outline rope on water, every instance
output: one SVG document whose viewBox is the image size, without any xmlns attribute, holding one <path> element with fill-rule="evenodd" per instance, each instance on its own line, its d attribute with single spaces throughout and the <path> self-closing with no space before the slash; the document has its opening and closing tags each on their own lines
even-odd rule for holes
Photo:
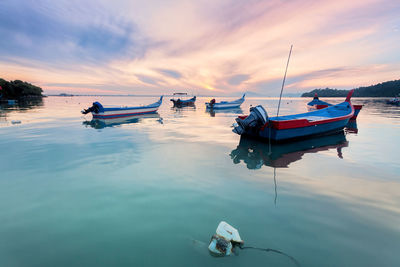
<svg viewBox="0 0 400 267">
<path fill-rule="evenodd" d="M 300 265 L 298 261 L 293 257 L 279 250 L 268 248 L 261 248 L 249 246 L 245 247 L 239 247 L 242 249 L 253 249 L 261 251 L 270 252 L 274 252 L 285 256 L 289 258 L 296 266 L 300 267 Z"/>
</svg>

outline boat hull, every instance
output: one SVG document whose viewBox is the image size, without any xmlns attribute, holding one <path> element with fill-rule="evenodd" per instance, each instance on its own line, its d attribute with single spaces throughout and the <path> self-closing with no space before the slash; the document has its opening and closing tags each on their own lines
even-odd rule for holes
<svg viewBox="0 0 400 267">
<path fill-rule="evenodd" d="M 169 100 L 173 102 L 173 106 L 176 107 L 193 106 L 194 106 L 196 100 L 196 96 L 192 98 L 187 100 L 182 100 L 178 98 L 179 99 L 171 99 Z"/>
<path fill-rule="evenodd" d="M 238 108 L 241 106 L 241 102 L 240 104 L 214 104 L 214 106 L 212 106 L 208 103 L 204 103 L 206 104 L 206 108 L 209 109 L 225 109 Z"/>
<path fill-rule="evenodd" d="M 101 103 L 97 102 L 93 103 L 92 107 L 82 110 L 82 114 L 86 114 L 90 112 L 94 119 L 106 120 L 109 119 L 128 118 L 137 116 L 142 115 L 156 113 L 158 109 L 162 103 L 163 96 L 161 96 L 159 100 L 152 104 L 144 106 L 140 106 L 122 107 L 118 106 L 108 107 L 104 107 Z"/>
<path fill-rule="evenodd" d="M 121 118 L 126 118 L 133 117 L 141 115 L 148 114 L 156 113 L 158 109 L 158 107 L 156 108 L 151 108 L 135 109 L 131 109 L 111 111 L 106 111 L 98 113 L 96 113 L 92 112 L 93 118 L 94 119 L 101 119 L 103 120 Z"/>
<path fill-rule="evenodd" d="M 211 100 L 210 102 L 206 102 L 205 105 L 206 105 L 206 109 L 227 109 L 236 108 L 240 108 L 241 104 L 245 101 L 245 94 L 242 96 L 243 97 L 233 101 L 227 101 L 215 102 L 215 99 Z"/>
<path fill-rule="evenodd" d="M 270 139 L 276 142 L 282 142 L 299 140 L 322 135 L 331 134 L 342 131 L 349 121 L 350 117 L 347 118 L 322 124 L 315 124 L 310 126 L 304 127 L 295 128 L 287 129 L 278 129 L 271 127 L 266 127 L 257 133 L 248 132 L 245 134 L 251 136 L 263 139 Z"/>
</svg>

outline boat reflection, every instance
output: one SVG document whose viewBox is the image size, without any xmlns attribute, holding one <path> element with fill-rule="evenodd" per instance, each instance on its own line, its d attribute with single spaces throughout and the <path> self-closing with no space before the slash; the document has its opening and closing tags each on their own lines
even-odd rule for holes
<svg viewBox="0 0 400 267">
<path fill-rule="evenodd" d="M 0 102 L 0 107 L 3 111 L 7 112 L 15 110 L 27 110 L 32 109 L 43 106 L 44 105 L 43 100 L 42 98 L 28 98 L 26 99 L 22 99 L 13 102 L 5 101 Z"/>
<path fill-rule="evenodd" d="M 33 110 L 43 106 L 44 104 L 42 98 L 30 98 L 26 99 L 22 99 L 15 102 L 1 101 L 0 104 L 0 122 L 3 123 L 7 123 L 7 117 L 10 113 L 14 112 L 23 113 L 30 111 L 28 110 Z M 18 124 L 22 122 L 18 120 L 16 122 L 12 122 L 12 124 Z"/>
<path fill-rule="evenodd" d="M 346 133 L 355 134 L 359 133 L 358 132 L 357 122 L 354 118 L 354 120 L 350 120 L 346 126 L 344 130 L 345 130 Z"/>
<path fill-rule="evenodd" d="M 138 123 L 142 121 L 144 119 L 157 118 L 156 122 L 158 122 L 163 125 L 163 121 L 162 119 L 158 113 L 153 113 L 151 114 L 146 114 L 138 115 L 126 118 L 104 119 L 93 119 L 90 121 L 83 121 L 82 124 L 87 127 L 91 127 L 97 129 L 102 129 L 106 127 L 113 127 L 122 125 L 127 124 Z"/>
<path fill-rule="evenodd" d="M 239 107 L 240 108 L 224 109 L 206 109 L 206 113 L 209 113 L 211 117 L 215 117 L 215 115 L 219 113 L 232 114 L 243 114 L 243 112 L 241 108 Z"/>
<path fill-rule="evenodd" d="M 229 154 L 235 165 L 243 161 L 246 165 L 248 169 L 259 169 L 264 165 L 276 168 L 287 168 L 290 164 L 299 160 L 307 153 L 315 153 L 332 149 L 336 149 L 339 158 L 342 158 L 342 153 L 341 149 L 348 146 L 348 142 L 343 131 L 342 132 L 332 135 L 283 144 L 270 144 L 247 138 L 242 136 L 238 146 Z"/>
</svg>

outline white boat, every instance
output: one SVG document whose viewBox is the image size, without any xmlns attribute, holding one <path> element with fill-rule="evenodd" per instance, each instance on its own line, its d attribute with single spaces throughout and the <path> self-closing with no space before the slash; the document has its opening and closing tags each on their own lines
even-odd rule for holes
<svg viewBox="0 0 400 267">
<path fill-rule="evenodd" d="M 205 104 L 207 109 L 222 109 L 235 108 L 239 108 L 241 104 L 245 101 L 245 94 L 242 94 L 244 95 L 240 98 L 236 100 L 232 101 L 226 101 L 216 102 L 213 98 L 210 102 L 206 102 Z"/>
<path fill-rule="evenodd" d="M 143 106 L 133 106 L 131 107 L 127 106 L 123 107 L 119 106 L 109 106 L 105 107 L 97 101 L 93 103 L 92 107 L 85 109 L 81 111 L 83 114 L 92 113 L 94 119 L 103 119 L 101 120 L 110 119 L 122 118 L 133 117 L 139 115 L 155 113 L 158 109 L 162 102 L 163 96 L 161 96 L 159 100 L 155 103 Z"/>
</svg>

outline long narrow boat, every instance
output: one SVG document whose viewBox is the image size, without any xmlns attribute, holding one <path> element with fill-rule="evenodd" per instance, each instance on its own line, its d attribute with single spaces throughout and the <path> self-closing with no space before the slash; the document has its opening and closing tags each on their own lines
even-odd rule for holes
<svg viewBox="0 0 400 267">
<path fill-rule="evenodd" d="M 266 111 L 261 105 L 250 108 L 250 114 L 247 116 L 240 116 L 236 118 L 236 122 L 232 131 L 240 135 L 246 135 L 276 142 L 281 142 L 305 138 L 318 135 L 325 135 L 340 131 L 345 127 L 354 114 L 354 108 L 350 101 L 351 96 L 355 90 L 351 90 L 348 95 L 345 101 L 339 104 L 311 112 L 284 116 L 272 117 L 269 118 Z"/>
<path fill-rule="evenodd" d="M 245 101 L 245 94 L 242 94 L 244 95 L 240 98 L 236 100 L 232 101 L 225 101 L 217 102 L 215 101 L 217 100 L 213 99 L 209 102 L 206 102 L 205 104 L 207 109 L 222 109 L 235 108 L 239 108 L 241 104 Z"/>
<path fill-rule="evenodd" d="M 196 96 L 193 97 L 193 98 L 185 100 L 180 99 L 180 98 L 177 99 L 173 98 L 169 100 L 173 102 L 174 107 L 193 106 L 196 100 Z"/>
<path fill-rule="evenodd" d="M 307 107 L 308 111 L 313 111 L 326 108 L 331 106 L 333 105 L 329 103 L 321 100 L 318 97 L 317 93 L 315 93 L 313 100 L 307 104 Z M 350 119 L 356 119 L 359 113 L 363 106 L 364 105 L 353 105 L 354 109 L 354 114 L 352 118 Z"/>
<path fill-rule="evenodd" d="M 155 103 L 143 106 L 134 106 L 130 107 L 126 106 L 109 106 L 105 107 L 98 102 L 94 102 L 92 106 L 87 109 L 81 111 L 83 114 L 92 113 L 94 119 L 111 119 L 122 118 L 133 117 L 138 115 L 149 114 L 157 112 L 158 108 L 162 103 L 163 96 L 161 96 L 159 100 Z"/>
</svg>

